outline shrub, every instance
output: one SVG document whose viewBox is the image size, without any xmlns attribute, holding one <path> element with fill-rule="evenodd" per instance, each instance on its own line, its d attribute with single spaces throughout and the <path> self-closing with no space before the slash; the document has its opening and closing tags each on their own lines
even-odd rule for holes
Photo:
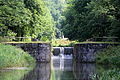
<svg viewBox="0 0 120 80">
<path fill-rule="evenodd" d="M 92 79 L 93 80 L 120 80 L 120 69 L 114 69 L 110 70 L 104 71 L 99 74 L 95 74 L 91 77 Z"/>
<path fill-rule="evenodd" d="M 120 46 L 114 47 L 116 46 L 112 47 L 111 46 L 109 47 L 108 48 L 101 51 L 96 54 L 96 62 L 98 63 L 105 64 L 109 64 L 120 65 Z"/>
<path fill-rule="evenodd" d="M 79 43 L 77 41 L 73 41 L 61 39 L 57 39 L 52 41 L 52 46 L 57 47 L 70 47 L 74 46 L 75 43 Z"/>
<path fill-rule="evenodd" d="M 9 42 L 10 40 L 6 38 L 4 38 L 0 36 L 0 42 Z"/>
<path fill-rule="evenodd" d="M 33 58 L 34 57 L 32 57 L 26 52 L 25 52 L 22 50 L 13 46 L 9 45 L 0 44 L 0 68 L 13 67 L 19 67 L 30 66 L 34 65 L 32 64 L 36 62 L 35 61 Z"/>
</svg>

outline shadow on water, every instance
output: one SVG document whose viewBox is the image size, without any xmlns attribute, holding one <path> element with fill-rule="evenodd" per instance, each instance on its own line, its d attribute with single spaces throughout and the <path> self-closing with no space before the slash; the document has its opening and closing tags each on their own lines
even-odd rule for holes
<svg viewBox="0 0 120 80">
<path fill-rule="evenodd" d="M 23 78 L 25 74 L 26 74 L 30 71 L 26 70 L 0 70 L 0 80 L 21 80 L 21 78 Z"/>
<path fill-rule="evenodd" d="M 51 69 L 50 64 L 51 63 L 37 63 L 35 68 L 26 75 L 24 75 L 24 79 L 22 80 L 50 80 Z"/>
<path fill-rule="evenodd" d="M 96 67 L 95 66 L 97 65 L 93 64 L 86 64 L 74 63 L 73 70 L 74 68 L 73 73 L 74 71 L 75 80 L 92 80 L 91 77 L 92 75 L 96 74 Z"/>
<path fill-rule="evenodd" d="M 96 65 L 94 64 L 84 64 L 73 62 L 72 59 L 53 59 L 53 70 L 51 71 L 54 71 L 54 78 L 50 79 L 53 80 L 92 80 L 91 77 L 92 75 L 96 73 Z"/>
<path fill-rule="evenodd" d="M 37 63 L 35 68 L 32 70 L 0 70 L 0 80 L 2 80 L 109 80 L 107 79 L 112 80 L 111 77 L 107 77 L 106 79 L 103 78 L 99 77 L 105 75 L 107 73 L 101 74 L 105 71 L 109 72 L 111 73 L 108 68 L 106 69 L 97 65 L 93 64 L 82 64 L 73 62 L 72 59 L 65 59 L 58 57 L 53 59 L 52 60 L 51 64 L 49 63 Z M 102 79 L 96 79 L 97 78 L 92 79 L 90 78 L 96 74 L 100 74 L 100 76 L 98 77 Z M 116 71 L 117 73 L 114 75 L 116 76 L 118 76 L 114 79 L 119 80 L 117 77 L 120 75 L 118 72 L 119 72 L 120 71 Z M 111 72 L 114 73 L 115 73 L 115 71 L 113 71 Z M 112 69 L 114 69 L 113 67 Z M 106 76 L 108 76 L 107 74 Z"/>
</svg>

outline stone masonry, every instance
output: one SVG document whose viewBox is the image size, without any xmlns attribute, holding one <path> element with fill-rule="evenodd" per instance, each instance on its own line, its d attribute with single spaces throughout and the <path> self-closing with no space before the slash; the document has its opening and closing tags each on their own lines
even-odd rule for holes
<svg viewBox="0 0 120 80">
<path fill-rule="evenodd" d="M 73 57 L 75 60 L 75 61 L 79 62 L 83 62 L 81 63 L 86 62 L 95 62 L 95 56 L 98 50 L 99 51 L 103 49 L 108 47 L 109 46 L 115 46 L 120 45 L 120 44 L 116 43 L 78 43 L 80 44 L 75 44 L 74 48 L 74 52 Z"/>
<path fill-rule="evenodd" d="M 44 62 L 50 62 L 51 60 L 51 45 L 48 43 L 5 43 L 11 45 L 16 46 L 23 49 L 23 50 L 27 52 L 37 60 L 35 61 Z"/>
</svg>

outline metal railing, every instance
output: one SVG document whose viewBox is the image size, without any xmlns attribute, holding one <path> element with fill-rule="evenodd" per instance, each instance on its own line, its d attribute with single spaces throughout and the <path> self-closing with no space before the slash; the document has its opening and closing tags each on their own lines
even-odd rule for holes
<svg viewBox="0 0 120 80">
<path fill-rule="evenodd" d="M 108 42 L 106 41 L 115 42 L 119 42 L 120 40 L 118 37 L 94 37 L 86 40 L 89 41 L 101 41 Z"/>
<path fill-rule="evenodd" d="M 23 41 L 37 41 L 39 40 L 31 37 L 13 37 L 5 36 L 3 37 L 5 40 L 12 41 L 18 41 L 16 42 Z"/>
</svg>

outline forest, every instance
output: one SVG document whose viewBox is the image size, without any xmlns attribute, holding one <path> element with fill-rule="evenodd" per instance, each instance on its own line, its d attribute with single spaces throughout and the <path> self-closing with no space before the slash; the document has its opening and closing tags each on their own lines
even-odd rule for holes
<svg viewBox="0 0 120 80">
<path fill-rule="evenodd" d="M 62 22 L 63 27 L 64 28 L 62 28 L 65 35 L 67 37 L 72 40 L 76 40 L 83 41 L 90 38 L 99 37 L 105 37 L 103 36 L 110 37 L 116 37 L 120 38 L 120 0 L 69 0 L 68 3 L 69 3 L 67 8 L 64 14 L 65 15 L 65 19 L 63 23 Z"/>
<path fill-rule="evenodd" d="M 50 40 L 58 38 L 62 38 L 62 36 L 64 36 L 69 39 L 72 40 L 84 41 L 91 38 L 100 37 L 105 37 L 103 36 L 110 37 L 115 37 L 120 38 L 120 0 L 0 0 L 0 36 L 2 37 L 6 36 L 11 37 L 29 37 L 41 40 L 43 41 Z"/>
</svg>

